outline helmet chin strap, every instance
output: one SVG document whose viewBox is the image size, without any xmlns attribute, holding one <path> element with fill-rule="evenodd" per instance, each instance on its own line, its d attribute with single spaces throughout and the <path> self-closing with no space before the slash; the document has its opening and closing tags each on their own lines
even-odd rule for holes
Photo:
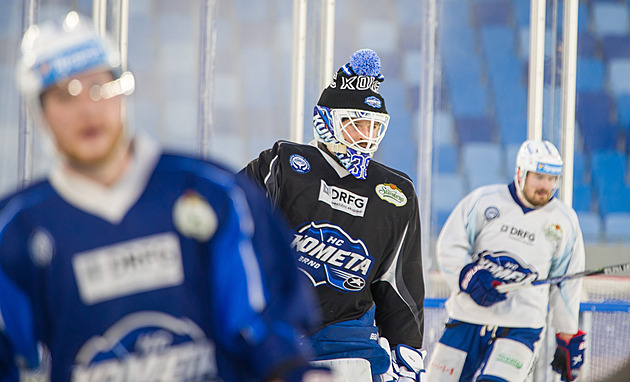
<svg viewBox="0 0 630 382">
<path fill-rule="evenodd" d="M 332 152 L 336 154 L 338 153 L 341 154 L 346 154 L 347 152 L 347 146 L 341 143 L 335 142 L 329 142 L 325 143 L 326 147 Z"/>
<path fill-rule="evenodd" d="M 537 207 L 531 204 L 526 198 L 523 192 L 524 185 L 526 176 L 524 173 L 522 178 L 521 178 L 518 173 L 519 173 L 523 170 L 519 169 L 518 170 L 516 177 L 516 187 L 517 195 L 522 203 L 527 207 L 533 209 L 537 208 Z M 521 186 L 521 179 L 523 184 Z"/>
</svg>

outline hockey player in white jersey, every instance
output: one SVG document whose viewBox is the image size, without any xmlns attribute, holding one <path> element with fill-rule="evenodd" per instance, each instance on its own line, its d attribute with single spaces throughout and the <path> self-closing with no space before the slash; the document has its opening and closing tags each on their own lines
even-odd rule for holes
<svg viewBox="0 0 630 382">
<path fill-rule="evenodd" d="M 71 11 L 66 17 L 29 27 L 23 39 L 18 85 L 50 140 L 56 157 L 50 175 L 0 202 L 0 381 L 18 381 L 18 368 L 37 369 L 40 362 L 39 344 L 51 352 L 51 381 L 281 381 L 330 380 L 330 371 L 313 369 L 308 363 L 310 352 L 298 340 L 317 323 L 318 312 L 306 286 L 301 284 L 291 250 L 289 229 L 272 213 L 268 202 L 258 189 L 216 163 L 163 152 L 150 138 L 132 134 L 125 128 L 124 97 L 135 89 L 132 74 L 120 72 L 120 62 L 106 39 L 101 38 L 87 18 Z"/>
<path fill-rule="evenodd" d="M 552 364 L 554 370 L 560 373 L 563 381 L 572 381 L 577 377 L 584 360 L 584 333 L 578 330 L 578 318 L 581 287 L 581 279 L 571 280 L 559 284 L 533 287 L 501 293 L 494 288 L 498 284 L 548 278 L 583 271 L 585 259 L 583 239 L 575 212 L 554 196 L 564 164 L 557 150 L 549 141 L 528 140 L 523 143 L 517 154 L 514 182 L 508 185 L 493 185 L 480 187 L 462 199 L 449 216 L 439 236 L 436 247 L 439 265 L 452 292 L 446 304 L 449 319 L 444 333 L 430 358 L 427 373 L 428 380 L 444 382 L 459 381 L 475 381 L 520 382 L 526 379 L 534 361 L 536 349 L 547 321 L 548 306 L 552 315 L 551 323 L 557 334 L 557 349 Z"/>
</svg>

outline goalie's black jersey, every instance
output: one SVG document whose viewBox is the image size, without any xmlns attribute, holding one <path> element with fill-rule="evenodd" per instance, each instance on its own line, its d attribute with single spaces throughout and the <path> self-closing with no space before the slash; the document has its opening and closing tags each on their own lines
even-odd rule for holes
<svg viewBox="0 0 630 382">
<path fill-rule="evenodd" d="M 324 147 L 279 141 L 271 149 L 264 151 L 243 170 L 263 185 L 270 198 L 286 215 L 295 231 L 293 243 L 300 268 L 317 291 L 321 305 L 324 325 L 359 318 L 375 305 L 377 325 L 381 335 L 387 338 L 392 346 L 403 343 L 416 348 L 422 347 L 424 286 L 421 258 L 419 207 L 413 183 L 407 175 L 374 161 L 369 163 L 367 180 L 359 180 L 348 173 Z"/>
</svg>

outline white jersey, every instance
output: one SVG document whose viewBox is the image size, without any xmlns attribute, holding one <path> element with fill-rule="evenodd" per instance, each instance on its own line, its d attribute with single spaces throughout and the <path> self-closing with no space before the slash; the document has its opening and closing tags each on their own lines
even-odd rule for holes
<svg viewBox="0 0 630 382">
<path fill-rule="evenodd" d="M 525 207 L 517 198 L 514 183 L 508 185 L 495 185 L 480 187 L 461 200 L 447 220 L 437 241 L 437 258 L 452 293 L 445 306 L 450 318 L 471 323 L 508 327 L 542 327 L 546 324 L 547 306 L 551 308 L 552 324 L 558 332 L 575 333 L 578 329 L 578 318 L 582 279 L 566 281 L 558 285 L 544 285 L 508 292 L 506 300 L 487 307 L 480 306 L 466 293 L 461 293 L 458 286 L 460 270 L 478 254 L 488 251 L 483 260 L 496 277 L 508 282 L 517 282 L 526 278 L 541 279 L 583 271 L 585 262 L 583 238 L 575 212 L 561 201 L 555 198 L 540 208 L 532 209 Z"/>
</svg>

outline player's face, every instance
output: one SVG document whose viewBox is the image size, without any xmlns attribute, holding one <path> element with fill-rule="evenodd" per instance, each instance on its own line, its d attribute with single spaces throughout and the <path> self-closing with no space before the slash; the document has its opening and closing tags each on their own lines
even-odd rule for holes
<svg viewBox="0 0 630 382">
<path fill-rule="evenodd" d="M 525 181 L 523 188 L 523 196 L 528 202 L 534 206 L 541 206 L 547 203 L 551 199 L 553 190 L 558 180 L 558 176 L 528 172 Z"/>
<path fill-rule="evenodd" d="M 378 136 L 380 128 L 380 124 L 377 122 L 374 123 L 374 128 L 371 128 L 371 121 L 362 119 L 358 119 L 352 120 L 348 118 L 344 118 L 342 121 L 343 126 L 342 130 L 345 138 L 348 142 L 357 142 L 362 147 L 366 148 L 368 145 L 366 139 L 373 139 Z"/>
<path fill-rule="evenodd" d="M 93 100 L 94 95 L 90 96 L 91 91 L 98 89 L 102 85 L 113 80 L 112 74 L 107 71 L 92 71 L 81 74 L 66 81 L 55 85 L 45 91 L 41 97 L 43 116 L 49 127 L 59 151 L 72 162 L 82 165 L 97 165 L 104 162 L 114 151 L 117 144 L 123 136 L 124 129 L 121 117 L 121 97 L 117 96 L 107 99 Z"/>
</svg>

